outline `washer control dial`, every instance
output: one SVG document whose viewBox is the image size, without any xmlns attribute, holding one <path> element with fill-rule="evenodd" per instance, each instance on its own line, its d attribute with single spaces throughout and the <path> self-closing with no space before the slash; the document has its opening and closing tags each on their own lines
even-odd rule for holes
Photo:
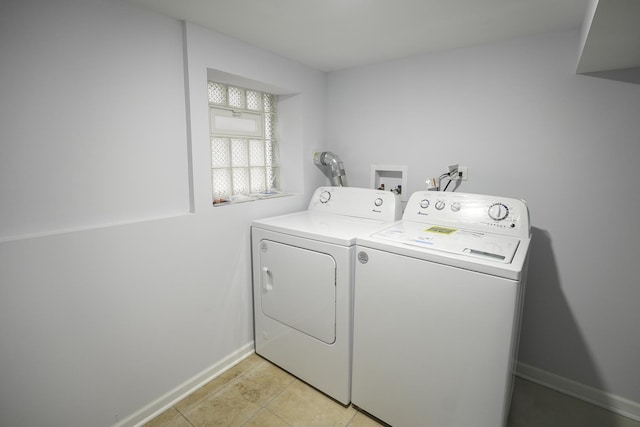
<svg viewBox="0 0 640 427">
<path fill-rule="evenodd" d="M 488 210 L 488 214 L 490 218 L 496 221 L 500 221 L 506 219 L 509 214 L 509 208 L 505 204 L 501 203 L 495 203 L 490 206 Z"/>
<path fill-rule="evenodd" d="M 319 198 L 320 202 L 324 204 L 328 202 L 331 198 L 331 194 L 330 192 L 325 190 L 320 193 Z"/>
<path fill-rule="evenodd" d="M 445 206 L 445 202 L 441 200 L 440 200 L 435 203 L 435 208 L 438 210 L 442 210 Z"/>
<path fill-rule="evenodd" d="M 459 202 L 455 202 L 451 204 L 451 209 L 453 212 L 457 212 L 460 211 L 461 207 L 461 204 Z"/>
<path fill-rule="evenodd" d="M 419 206 L 424 209 L 428 207 L 430 203 L 428 199 L 424 199 L 420 201 Z"/>
<path fill-rule="evenodd" d="M 375 206 L 379 207 L 380 206 L 383 204 L 383 199 L 381 198 L 377 198 L 374 202 Z"/>
</svg>

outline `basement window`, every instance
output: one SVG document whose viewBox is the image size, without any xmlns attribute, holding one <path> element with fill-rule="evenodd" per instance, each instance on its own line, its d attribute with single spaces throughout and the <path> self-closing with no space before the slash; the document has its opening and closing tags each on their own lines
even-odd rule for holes
<svg viewBox="0 0 640 427">
<path fill-rule="evenodd" d="M 224 203 L 262 199 L 276 195 L 280 192 L 279 177 L 280 173 L 279 152 L 277 132 L 277 96 L 272 94 L 245 88 L 209 81 L 208 86 L 213 205 L 219 205 Z"/>
</svg>

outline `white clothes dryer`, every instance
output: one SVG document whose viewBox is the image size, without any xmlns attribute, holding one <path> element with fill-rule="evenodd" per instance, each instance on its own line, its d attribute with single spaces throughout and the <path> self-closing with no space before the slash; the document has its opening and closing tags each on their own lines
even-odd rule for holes
<svg viewBox="0 0 640 427">
<path fill-rule="evenodd" d="M 407 204 L 402 221 L 365 237 L 358 238 L 355 287 L 352 402 L 361 409 L 396 427 L 434 426 L 443 427 L 505 427 L 511 397 L 514 363 L 516 357 L 530 241 L 530 222 L 526 204 L 520 200 L 482 195 L 423 191 L 412 194 Z"/>
<path fill-rule="evenodd" d="M 254 221 L 251 230 L 252 246 L 255 346 L 257 353 L 343 404 L 349 404 L 351 393 L 351 372 L 353 311 L 353 290 L 356 236 L 371 232 L 399 219 L 401 214 L 399 198 L 391 192 L 349 187 L 320 187 L 314 193 L 306 211 Z"/>
</svg>

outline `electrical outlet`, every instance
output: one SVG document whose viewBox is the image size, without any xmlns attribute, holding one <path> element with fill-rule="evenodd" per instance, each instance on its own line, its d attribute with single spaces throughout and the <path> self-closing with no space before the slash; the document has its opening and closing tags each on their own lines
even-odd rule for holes
<svg viewBox="0 0 640 427">
<path fill-rule="evenodd" d="M 463 181 L 469 180 L 468 179 L 468 168 L 465 166 L 460 166 L 458 167 L 459 179 Z"/>
</svg>

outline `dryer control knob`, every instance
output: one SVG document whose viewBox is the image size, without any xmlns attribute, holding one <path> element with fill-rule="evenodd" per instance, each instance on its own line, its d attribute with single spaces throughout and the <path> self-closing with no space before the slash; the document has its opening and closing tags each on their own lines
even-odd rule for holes
<svg viewBox="0 0 640 427">
<path fill-rule="evenodd" d="M 331 198 L 331 193 L 328 191 L 324 191 L 320 193 L 319 198 L 320 202 L 324 204 L 328 202 Z"/>
<path fill-rule="evenodd" d="M 506 219 L 509 214 L 509 208 L 505 204 L 501 203 L 493 203 L 488 209 L 488 214 L 490 218 L 496 221 L 500 221 Z"/>
<path fill-rule="evenodd" d="M 380 206 L 384 203 L 383 202 L 382 198 L 377 198 L 374 202 L 375 206 L 379 207 Z"/>
<path fill-rule="evenodd" d="M 441 200 L 440 200 L 435 203 L 435 208 L 438 210 L 442 210 L 445 206 L 445 202 Z"/>
<path fill-rule="evenodd" d="M 461 204 L 458 202 L 453 202 L 451 206 L 451 210 L 454 212 L 456 212 L 460 211 L 461 207 Z"/>
<path fill-rule="evenodd" d="M 420 201 L 419 206 L 424 209 L 428 207 L 430 203 L 428 199 L 422 199 L 424 200 Z"/>
</svg>

